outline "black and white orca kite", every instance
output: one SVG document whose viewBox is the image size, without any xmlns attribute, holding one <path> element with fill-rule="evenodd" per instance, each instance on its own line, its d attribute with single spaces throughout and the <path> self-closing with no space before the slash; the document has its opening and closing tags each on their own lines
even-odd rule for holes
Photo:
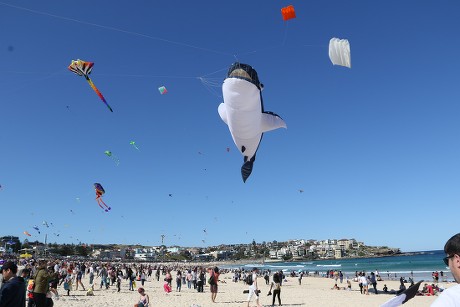
<svg viewBox="0 0 460 307">
<path fill-rule="evenodd" d="M 250 65 L 239 63 L 235 63 L 230 66 L 222 87 L 224 102 L 219 105 L 218 110 L 219 114 L 222 119 L 228 126 L 235 144 L 244 157 L 244 163 L 241 170 L 244 183 L 251 174 L 257 151 L 264 132 L 270 131 L 281 127 L 287 128 L 285 123 L 282 118 L 271 112 L 264 111 L 263 101 L 261 93 L 263 86 L 260 82 L 256 71 Z"/>
</svg>

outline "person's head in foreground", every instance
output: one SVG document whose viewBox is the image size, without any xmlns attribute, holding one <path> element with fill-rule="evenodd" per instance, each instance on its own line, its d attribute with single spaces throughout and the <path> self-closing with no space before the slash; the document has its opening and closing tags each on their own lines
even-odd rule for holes
<svg viewBox="0 0 460 307">
<path fill-rule="evenodd" d="M 460 284 L 460 232 L 450 238 L 446 243 L 444 247 L 444 251 L 447 256 L 443 259 L 445 264 L 449 267 L 456 282 Z"/>
<path fill-rule="evenodd" d="M 16 275 L 17 271 L 17 266 L 14 262 L 10 261 L 6 261 L 8 262 L 4 263 L 1 269 L 1 272 L 3 276 L 3 280 L 6 281 L 7 281 Z"/>
<path fill-rule="evenodd" d="M 431 307 L 452 307 L 459 306 L 458 302 L 460 302 L 460 232 L 450 238 L 446 243 L 444 247 L 444 252 L 446 253 L 446 257 L 443 258 L 444 264 L 448 266 L 454 278 L 458 285 L 452 286 L 443 291 L 431 305 Z M 425 284 L 424 290 L 426 289 L 431 292 L 429 289 L 434 287 L 429 285 Z"/>
</svg>

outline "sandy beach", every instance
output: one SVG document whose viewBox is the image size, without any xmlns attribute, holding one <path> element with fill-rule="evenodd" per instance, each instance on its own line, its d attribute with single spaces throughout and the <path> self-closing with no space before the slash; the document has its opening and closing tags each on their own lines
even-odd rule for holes
<svg viewBox="0 0 460 307">
<path fill-rule="evenodd" d="M 381 293 L 376 296 L 371 289 L 369 295 L 361 295 L 357 282 L 352 282 L 352 291 L 338 290 L 331 289 L 335 283 L 333 279 L 321 277 L 304 277 L 300 286 L 296 277 L 286 277 L 287 281 L 283 283 L 281 292 L 282 306 L 379 306 L 395 295 L 385 294 L 381 291 L 385 283 L 389 289 L 399 289 L 399 280 L 380 281 L 377 286 Z M 246 306 L 247 295 L 242 292 L 249 288 L 241 281 L 237 283 L 232 282 L 232 273 L 227 273 L 220 276 L 219 288 L 216 303 L 211 303 L 211 295 L 208 284 L 204 289 L 204 293 L 198 293 L 193 288 L 189 289 L 183 284 L 181 292 L 174 291 L 176 284 L 173 280 L 173 292 L 165 293 L 163 289 L 163 275 L 158 282 L 152 277 L 145 282 L 144 288 L 150 299 L 151 307 L 170 306 L 186 307 L 195 306 L 205 307 L 210 306 Z M 123 280 L 119 294 L 115 285 L 107 289 L 99 289 L 100 278 L 95 281 L 94 296 L 86 296 L 86 291 L 79 289 L 70 292 L 70 296 L 68 296 L 61 285 L 58 289 L 60 295 L 58 299 L 54 299 L 54 307 L 119 306 L 132 306 L 138 301 L 139 295 L 137 291 L 128 291 L 128 281 Z M 261 276 L 257 281 L 261 290 L 260 303 L 264 306 L 271 306 L 272 296 L 267 296 L 269 286 Z M 415 306 L 420 307 L 429 306 L 437 297 L 417 296 L 403 306 Z M 83 279 L 83 284 L 88 287 L 88 278 L 86 275 Z M 256 306 L 254 298 L 249 306 Z M 346 281 L 338 286 L 346 287 Z M 140 282 L 136 282 L 136 286 L 140 287 Z M 447 288 L 453 284 L 446 284 Z"/>
</svg>

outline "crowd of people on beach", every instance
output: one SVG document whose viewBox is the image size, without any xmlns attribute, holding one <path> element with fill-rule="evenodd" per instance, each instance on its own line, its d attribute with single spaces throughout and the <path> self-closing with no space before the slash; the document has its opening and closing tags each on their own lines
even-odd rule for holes
<svg viewBox="0 0 460 307">
<path fill-rule="evenodd" d="M 281 306 L 281 290 L 283 281 L 286 281 L 286 273 L 293 278 L 297 278 L 300 286 L 305 275 L 309 276 L 330 278 L 334 280 L 333 290 L 352 290 L 352 281 L 357 282 L 361 293 L 367 295 L 369 294 L 369 286 L 373 286 L 373 293 L 378 294 L 377 281 L 382 279 L 378 271 L 366 275 L 366 272 L 356 272 L 353 279 L 344 276 L 343 272 L 338 270 L 330 270 L 323 272 L 293 271 L 289 272 L 265 270 L 259 271 L 256 267 L 251 270 L 241 269 L 221 269 L 217 267 L 195 266 L 189 266 L 182 264 L 157 264 L 85 261 L 79 261 L 52 259 L 35 261 L 19 260 L 15 262 L 9 261 L 2 267 L 6 268 L 11 267 L 17 271 L 17 265 L 22 267 L 18 277 L 24 285 L 24 301 L 27 297 L 27 307 L 53 307 L 53 299 L 59 299 L 58 288 L 63 289 L 65 295 L 70 296 L 72 291 L 85 290 L 87 295 L 91 297 L 96 286 L 101 290 L 116 287 L 118 293 L 124 283 L 130 292 L 137 290 L 140 296 L 134 307 L 147 307 L 151 305 L 149 295 L 145 292 L 144 283 L 148 280 L 155 280 L 163 283 L 163 288 L 166 293 L 174 292 L 180 292 L 183 286 L 204 293 L 204 286 L 208 284 L 212 302 L 217 302 L 218 284 L 227 282 L 219 279 L 220 273 L 232 273 L 232 281 L 236 283 L 242 282 L 248 286 L 247 295 L 248 306 L 254 297 L 257 306 L 261 306 L 259 300 L 260 292 L 258 283 L 263 282 L 271 287 L 267 294 L 272 296 L 272 306 L 277 301 Z M 442 287 L 427 285 L 420 291 L 421 295 L 433 295 L 443 291 Z M 398 294 L 407 289 L 404 284 L 406 280 L 401 277 L 401 286 L 399 290 L 389 290 L 384 285 L 383 292 Z M 85 286 L 81 280 L 87 276 L 89 284 Z M 409 277 L 409 281 L 413 284 L 413 280 Z M 346 285 L 341 287 L 344 281 Z"/>
<path fill-rule="evenodd" d="M 273 304 L 277 301 L 281 306 L 281 288 L 285 276 L 283 271 L 272 272 L 269 270 L 259 271 L 256 267 L 251 270 L 243 269 L 221 269 L 217 267 L 197 266 L 189 266 L 182 264 L 115 263 L 94 261 L 74 261 L 66 259 L 46 259 L 35 260 L 11 259 L 3 264 L 2 270 L 3 274 L 0 281 L 5 280 L 11 286 L 12 280 L 8 281 L 8 275 L 4 273 L 4 269 L 11 273 L 19 287 L 15 287 L 14 298 L 23 298 L 15 303 L 2 304 L 6 297 L 14 297 L 3 290 L 0 306 L 52 307 L 55 300 L 59 300 L 63 296 L 71 296 L 73 291 L 85 291 L 87 296 L 93 296 L 95 287 L 102 291 L 115 287 L 119 293 L 123 284 L 128 287 L 128 291 L 135 291 L 136 287 L 140 296 L 134 307 L 149 307 L 152 303 L 143 286 L 147 280 L 162 282 L 165 293 L 180 292 L 183 286 L 202 293 L 206 284 L 209 288 L 212 303 L 217 301 L 218 285 L 227 282 L 218 278 L 221 273 L 233 273 L 232 281 L 236 283 L 243 282 L 249 289 L 244 291 L 248 294 L 248 307 L 253 298 L 259 307 L 260 305 L 259 298 L 260 294 L 259 279 L 264 281 L 266 285 L 271 285 L 267 295 L 273 295 Z M 87 282 L 86 287 L 82 280 Z M 295 277 L 295 272 L 290 274 Z"/>
<path fill-rule="evenodd" d="M 373 293 L 378 294 L 377 282 L 382 280 L 378 271 L 372 272 L 368 275 L 364 272 L 355 272 L 354 278 L 345 277 L 341 270 L 330 270 L 323 272 L 293 271 L 289 272 L 265 270 L 259 271 L 256 267 L 251 270 L 241 269 L 221 269 L 217 267 L 195 266 L 189 266 L 182 264 L 157 264 L 85 261 L 79 261 L 52 259 L 35 261 L 31 260 L 8 261 L 2 268 L 11 267 L 16 275 L 18 265 L 22 267 L 18 277 L 24 285 L 24 303 L 27 297 L 27 307 L 53 307 L 53 299 L 59 299 L 58 288 L 63 289 L 65 295 L 70 296 L 72 291 L 85 290 L 87 295 L 91 297 L 96 286 L 101 290 L 116 287 L 118 293 L 124 283 L 130 292 L 137 290 L 140 296 L 134 307 L 147 307 L 151 305 L 149 295 L 145 292 L 144 283 L 148 280 L 155 280 L 163 283 L 163 288 L 166 293 L 181 291 L 183 286 L 204 293 L 204 286 L 208 284 L 212 302 L 216 302 L 219 284 L 227 281 L 218 279 L 221 273 L 232 273 L 232 281 L 236 283 L 242 282 L 248 286 L 247 295 L 248 306 L 254 297 L 257 306 L 261 306 L 259 300 L 260 292 L 258 283 L 262 282 L 271 287 L 267 294 L 272 296 L 272 306 L 277 301 L 281 306 L 281 290 L 283 281 L 286 281 L 286 273 L 293 278 L 297 278 L 300 286 L 304 276 L 324 277 L 334 280 L 333 290 L 352 290 L 352 281 L 357 282 L 361 293 L 367 295 L 369 294 L 369 286 L 373 286 Z M 443 288 L 436 285 L 425 284 L 419 295 L 433 295 L 442 292 Z M 406 279 L 400 278 L 401 285 L 399 290 L 388 290 L 385 284 L 382 292 L 398 294 L 407 289 L 405 285 Z M 86 277 L 89 283 L 85 286 L 81 280 Z M 413 280 L 409 277 L 409 282 L 413 285 Z M 345 286 L 340 286 L 345 282 Z"/>
<path fill-rule="evenodd" d="M 70 296 L 73 291 L 85 291 L 87 296 L 93 296 L 96 287 L 101 292 L 113 287 L 120 293 L 122 286 L 127 287 L 129 291 L 138 291 L 139 299 L 134 303 L 134 307 L 150 307 L 154 305 L 144 287 L 145 281 L 156 282 L 166 293 L 182 291 L 182 287 L 186 287 L 189 291 L 203 292 L 206 285 L 209 289 L 211 302 L 217 302 L 219 284 L 227 283 L 225 279 L 220 279 L 221 274 L 231 274 L 231 280 L 236 283 L 243 282 L 247 287 L 247 307 L 253 299 L 260 306 L 260 284 L 270 286 L 267 296 L 272 296 L 272 307 L 277 302 L 282 305 L 281 290 L 287 276 L 297 279 L 300 287 L 304 276 L 331 278 L 334 282 L 333 290 L 352 290 L 352 281 L 358 284 L 360 293 L 366 295 L 384 293 L 398 295 L 407 291 L 406 283 L 410 283 L 409 288 L 415 284 L 412 276 L 407 280 L 401 276 L 399 289 L 389 289 L 385 283 L 381 292 L 377 288 L 377 282 L 384 280 L 378 271 L 368 273 L 356 271 L 353 278 L 346 277 L 341 270 L 330 270 L 324 273 L 303 271 L 282 271 L 260 270 L 255 267 L 250 271 L 244 268 L 232 269 L 220 269 L 216 266 L 181 263 L 136 263 L 85 261 L 66 259 L 51 259 L 29 260 L 9 258 L 3 265 L 1 269 L 0 307 L 53 307 L 54 301 L 63 296 Z M 425 283 L 422 288 L 413 295 L 433 296 L 438 295 L 444 301 L 453 297 L 455 305 L 433 305 L 437 306 L 460 306 L 460 285 L 447 288 L 438 283 L 439 275 L 446 276 L 442 273 L 433 272 L 433 284 Z M 460 233 L 449 240 L 445 248 L 447 256 L 443 260 L 449 267 L 456 282 L 460 282 Z"/>
<path fill-rule="evenodd" d="M 14 276 L 14 284 L 21 286 L 15 288 L 14 297 L 23 299 L 17 301 L 17 306 L 40 307 L 50 307 L 54 305 L 53 299 L 58 301 L 61 295 L 70 296 L 73 291 L 86 291 L 86 296 L 93 296 L 95 287 L 103 291 L 115 286 L 119 293 L 123 283 L 128 287 L 128 291 L 135 291 L 136 287 L 140 296 L 139 301 L 133 306 L 140 307 L 150 307 L 150 299 L 143 286 L 146 281 L 152 279 L 163 283 L 163 288 L 166 293 L 172 292 L 174 287 L 176 292 L 180 292 L 183 286 L 203 293 L 205 285 L 209 286 L 212 302 L 216 302 L 218 290 L 218 283 L 226 283 L 226 281 L 218 279 L 221 273 L 230 273 L 228 269 L 221 270 L 217 267 L 193 266 L 186 266 L 182 264 L 115 263 L 94 261 L 78 261 L 54 259 L 26 260 L 12 258 L 3 264 L 2 269 L 1 281 L 8 281 L 9 286 L 13 284 L 13 279 L 7 278 Z M 254 294 L 258 301 L 257 282 L 258 272 L 254 270 L 250 272 L 243 270 L 234 270 L 234 282 L 242 281 L 249 284 L 250 289 L 248 302 Z M 3 304 L 7 297 L 13 297 L 5 288 L 0 299 L 0 306 L 16 306 L 14 303 Z M 281 282 L 275 282 L 273 292 L 280 302 L 280 287 L 275 284 Z M 86 277 L 89 283 L 85 286 L 81 279 Z M 246 276 L 253 276 L 253 282 L 249 283 Z M 64 290 L 63 294 L 59 294 L 58 289 Z M 10 276 L 3 271 L 11 272 Z M 23 267 L 19 271 L 18 267 Z"/>
</svg>

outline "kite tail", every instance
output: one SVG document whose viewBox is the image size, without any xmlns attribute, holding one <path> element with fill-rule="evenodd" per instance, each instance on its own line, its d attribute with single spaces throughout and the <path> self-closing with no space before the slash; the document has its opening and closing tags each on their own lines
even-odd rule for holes
<svg viewBox="0 0 460 307">
<path fill-rule="evenodd" d="M 107 212 L 112 209 L 104 202 L 100 196 L 99 195 L 96 199 L 101 209 L 105 210 L 105 212 Z M 103 207 L 104 205 L 105 207 L 105 208 Z"/>
<path fill-rule="evenodd" d="M 113 112 L 112 108 L 109 105 L 105 99 L 102 94 L 96 87 L 92 81 L 89 77 L 86 77 L 86 79 L 91 87 L 96 93 L 99 97 L 105 104 L 111 112 Z"/>
</svg>

